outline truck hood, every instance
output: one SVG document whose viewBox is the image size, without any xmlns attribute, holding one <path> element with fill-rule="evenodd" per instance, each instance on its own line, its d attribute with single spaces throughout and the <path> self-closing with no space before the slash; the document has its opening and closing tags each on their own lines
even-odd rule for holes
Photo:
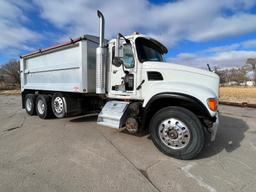
<svg viewBox="0 0 256 192">
<path fill-rule="evenodd" d="M 164 62 L 158 62 L 148 61 L 143 63 L 143 69 L 150 70 L 148 69 L 165 70 L 179 71 L 183 71 L 185 72 L 197 74 L 206 76 L 210 76 L 208 77 L 219 79 L 219 76 L 213 72 L 211 72 L 207 70 L 200 69 L 192 67 L 181 65 L 176 64 L 172 63 Z"/>
<path fill-rule="evenodd" d="M 178 93 L 187 95 L 192 96 L 198 99 L 207 107 L 207 99 L 212 98 L 219 98 L 219 76 L 213 72 L 196 68 L 169 63 L 159 62 L 145 62 L 141 65 L 143 77 L 142 78 L 146 80 L 143 86 L 142 96 L 144 99 L 144 106 L 152 96 L 163 93 Z M 155 80 L 150 80 L 148 76 L 149 72 L 157 72 L 162 75 L 163 79 Z M 214 116 L 215 112 L 208 111 Z"/>
</svg>

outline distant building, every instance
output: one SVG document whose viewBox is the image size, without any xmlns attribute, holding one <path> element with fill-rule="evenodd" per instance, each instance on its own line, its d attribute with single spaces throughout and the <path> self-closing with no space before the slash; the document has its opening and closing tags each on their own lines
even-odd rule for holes
<svg viewBox="0 0 256 192">
<path fill-rule="evenodd" d="M 246 84 L 246 86 L 250 87 L 255 86 L 255 81 L 249 80 L 251 81 L 247 81 Z"/>
<path fill-rule="evenodd" d="M 236 81 L 231 81 L 226 83 L 224 83 L 228 86 L 236 86 L 240 84 Z"/>
<path fill-rule="evenodd" d="M 246 86 L 246 82 L 243 82 L 238 85 L 242 86 Z"/>
</svg>

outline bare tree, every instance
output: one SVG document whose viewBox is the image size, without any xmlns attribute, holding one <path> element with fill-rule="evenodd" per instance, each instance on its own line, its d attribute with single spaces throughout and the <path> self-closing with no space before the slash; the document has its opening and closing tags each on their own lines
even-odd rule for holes
<svg viewBox="0 0 256 192">
<path fill-rule="evenodd" d="M 219 75 L 220 79 L 220 83 L 223 84 L 228 83 L 234 81 L 240 84 L 241 83 L 245 83 L 243 82 L 247 81 L 247 77 L 246 74 L 247 72 L 245 68 L 240 68 L 224 69 L 217 69 L 216 67 L 215 72 Z"/>
<path fill-rule="evenodd" d="M 239 69 L 232 69 L 230 70 L 231 74 L 231 81 L 235 81 L 239 83 L 245 83 L 243 82 L 247 81 L 246 72 L 246 70 L 242 68 L 237 68 Z"/>
<path fill-rule="evenodd" d="M 220 78 L 220 83 L 223 84 L 227 82 L 227 70 L 221 70 L 217 68 L 215 68 L 215 72 Z"/>
<path fill-rule="evenodd" d="M 4 73 L 10 77 L 15 83 L 15 84 L 19 85 L 20 83 L 20 65 L 18 61 L 14 60 L 10 60 L 8 63 L 4 64 L 1 68 L 3 72 Z"/>
</svg>

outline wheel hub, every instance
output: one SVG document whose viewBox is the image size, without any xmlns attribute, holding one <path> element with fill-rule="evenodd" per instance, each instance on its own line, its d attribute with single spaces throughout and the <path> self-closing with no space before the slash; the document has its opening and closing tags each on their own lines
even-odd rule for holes
<svg viewBox="0 0 256 192">
<path fill-rule="evenodd" d="M 63 101 L 60 97 L 56 97 L 54 100 L 54 108 L 57 113 L 62 113 L 64 108 Z"/>
<path fill-rule="evenodd" d="M 178 132 L 174 129 L 172 129 L 168 131 L 167 134 L 171 139 L 177 139 L 178 137 Z"/>
<path fill-rule="evenodd" d="M 42 114 L 45 112 L 45 105 L 43 101 L 41 100 L 39 100 L 37 106 L 38 104 L 38 111 L 41 115 Z"/>
<path fill-rule="evenodd" d="M 126 128 L 130 134 L 131 133 L 134 134 L 138 132 L 139 125 L 138 124 L 137 120 L 135 118 L 131 117 L 129 117 L 126 121 Z"/>
<path fill-rule="evenodd" d="M 26 107 L 28 111 L 31 111 L 32 107 L 32 103 L 30 99 L 27 99 L 26 102 Z"/>
<path fill-rule="evenodd" d="M 159 126 L 159 136 L 162 142 L 168 147 L 174 149 L 181 149 L 187 146 L 190 140 L 191 135 L 189 130 L 187 126 L 183 122 L 179 120 L 174 118 L 163 120 Z"/>
</svg>

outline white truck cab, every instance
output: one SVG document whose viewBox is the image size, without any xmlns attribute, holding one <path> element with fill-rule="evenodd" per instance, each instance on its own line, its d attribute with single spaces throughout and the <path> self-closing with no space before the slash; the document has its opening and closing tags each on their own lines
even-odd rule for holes
<svg viewBox="0 0 256 192">
<path fill-rule="evenodd" d="M 116 39 L 108 41 L 104 40 L 104 18 L 102 13 L 98 11 L 98 15 L 100 19 L 100 37 L 85 36 L 67 43 L 30 54 L 21 57 L 21 85 L 23 106 L 30 115 L 36 114 L 44 119 L 53 114 L 58 118 L 76 114 L 85 114 L 89 112 L 98 112 L 98 124 L 122 130 L 124 128 L 133 134 L 145 129 L 149 129 L 152 140 L 158 149 L 169 156 L 182 159 L 190 159 L 197 156 L 207 141 L 214 141 L 217 132 L 218 122 L 219 77 L 213 72 L 176 64 L 165 62 L 163 58 L 168 51 L 166 47 L 157 40 L 138 33 L 128 36 L 118 34 Z"/>
</svg>

